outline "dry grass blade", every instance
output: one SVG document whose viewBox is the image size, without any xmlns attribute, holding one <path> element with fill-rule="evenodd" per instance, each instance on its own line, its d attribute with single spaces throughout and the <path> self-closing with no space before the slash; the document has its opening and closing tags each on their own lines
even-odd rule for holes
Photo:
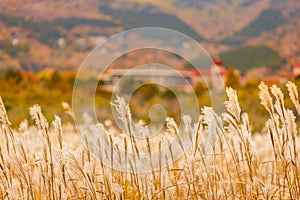
<svg viewBox="0 0 300 200">
<path fill-rule="evenodd" d="M 300 115 L 300 107 L 298 95 L 298 91 L 297 86 L 293 83 L 289 81 L 286 85 L 288 89 L 290 98 L 294 105 L 299 115 Z"/>
<path fill-rule="evenodd" d="M 11 123 L 9 121 L 8 116 L 6 112 L 5 106 L 1 97 L 0 95 L 0 122 L 3 122 L 1 123 L 11 125 Z"/>
</svg>

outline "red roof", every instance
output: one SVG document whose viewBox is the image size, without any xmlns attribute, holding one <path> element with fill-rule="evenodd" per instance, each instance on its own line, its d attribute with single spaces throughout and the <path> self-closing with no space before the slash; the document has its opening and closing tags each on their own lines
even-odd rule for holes
<svg viewBox="0 0 300 200">
<path fill-rule="evenodd" d="M 215 65 L 222 67 L 224 66 L 224 64 L 222 60 L 218 58 L 214 58 L 213 61 Z"/>
<path fill-rule="evenodd" d="M 212 74 L 212 72 L 210 68 L 208 69 L 197 69 L 199 70 L 195 69 L 180 69 L 179 71 L 184 74 L 189 75 L 197 75 L 208 76 Z M 224 70 L 219 70 L 220 75 L 224 76 L 224 74 L 225 76 L 227 72 Z"/>
<path fill-rule="evenodd" d="M 199 75 L 199 71 L 196 69 L 180 69 L 179 71 L 182 73 L 191 74 L 195 75 Z"/>
<path fill-rule="evenodd" d="M 284 78 L 288 78 L 291 79 L 295 77 L 294 73 L 288 72 L 280 72 L 279 75 Z"/>
<path fill-rule="evenodd" d="M 295 63 L 294 68 L 300 68 L 300 61 L 299 61 Z"/>
</svg>

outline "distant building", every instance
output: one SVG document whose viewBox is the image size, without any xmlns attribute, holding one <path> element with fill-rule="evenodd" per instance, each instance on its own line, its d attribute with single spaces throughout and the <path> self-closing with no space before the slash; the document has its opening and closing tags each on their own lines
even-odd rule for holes
<svg viewBox="0 0 300 200">
<path fill-rule="evenodd" d="M 106 40 L 107 38 L 108 37 L 101 35 L 97 35 L 99 36 L 90 36 L 89 38 L 89 42 L 93 44 L 93 45 L 97 45 L 102 42 Z"/>
<path fill-rule="evenodd" d="M 61 37 L 61 39 L 60 37 L 57 41 L 57 45 L 61 48 L 67 47 L 66 46 L 66 39 Z"/>
<path fill-rule="evenodd" d="M 12 44 L 13 46 L 18 45 L 19 41 L 19 38 L 15 38 L 12 40 Z"/>
<path fill-rule="evenodd" d="M 104 84 L 109 87 L 115 86 L 122 77 L 129 77 L 141 79 L 146 79 L 152 82 L 164 85 L 169 85 L 173 86 L 184 87 L 190 85 L 194 86 L 198 83 L 204 80 L 209 84 L 219 85 L 220 79 L 218 76 L 223 78 L 226 74 L 226 70 L 222 61 L 218 59 L 219 60 L 214 60 L 213 64 L 210 68 L 206 69 L 176 69 L 176 71 L 171 70 L 158 64 L 147 67 L 135 68 L 134 70 L 126 69 L 109 69 L 103 77 Z"/>
<path fill-rule="evenodd" d="M 294 76 L 296 77 L 300 75 L 300 61 L 299 61 L 295 63 L 293 70 Z"/>
</svg>

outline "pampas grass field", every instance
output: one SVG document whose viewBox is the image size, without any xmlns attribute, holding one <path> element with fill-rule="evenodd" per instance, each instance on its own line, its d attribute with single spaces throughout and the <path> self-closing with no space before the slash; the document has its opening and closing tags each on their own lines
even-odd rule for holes
<svg viewBox="0 0 300 200">
<path fill-rule="evenodd" d="M 29 127 L 27 121 L 23 121 L 18 129 L 12 129 L 4 105 L 0 97 L 0 199 L 7 199 L 300 199 L 300 175 L 298 130 L 296 119 L 300 113 L 300 107 L 297 88 L 294 83 L 290 82 L 286 85 L 297 114 L 285 107 L 283 92 L 275 85 L 270 88 L 262 82 L 259 87 L 260 91 L 258 99 L 270 115 L 261 134 L 251 134 L 251 123 L 255 123 L 255 119 L 250 123 L 247 113 L 241 111 L 236 91 L 230 88 L 226 88 L 227 100 L 224 104 L 226 108 L 226 112 L 219 116 L 209 107 L 203 107 L 197 123 L 185 123 L 187 135 L 195 133 L 196 139 L 191 149 L 171 165 L 149 173 L 143 173 L 125 172 L 112 169 L 95 159 L 89 149 L 81 144 L 81 140 L 73 127 L 62 126 L 61 119 L 57 115 L 52 123 L 47 122 L 38 104 L 30 108 L 30 114 L 36 123 L 36 127 Z M 129 151 L 133 147 L 131 151 L 137 154 L 146 151 L 152 152 L 152 148 L 160 149 L 169 142 L 162 141 L 151 142 L 147 138 L 146 145 L 139 145 L 137 141 L 131 140 L 126 137 L 110 133 L 109 127 L 102 126 L 109 140 L 118 144 Z M 214 133 L 219 141 L 212 148 L 211 152 L 204 155 L 205 150 L 204 137 L 209 133 Z M 166 135 L 170 138 L 174 137 L 177 133 L 178 128 L 172 119 L 168 119 Z M 98 152 L 108 151 L 104 155 L 110 156 L 110 149 L 103 149 L 99 147 Z M 121 108 L 128 109 L 126 105 L 120 104 Z M 130 117 L 125 119 L 131 124 Z M 115 163 L 120 158 L 115 157 Z"/>
</svg>

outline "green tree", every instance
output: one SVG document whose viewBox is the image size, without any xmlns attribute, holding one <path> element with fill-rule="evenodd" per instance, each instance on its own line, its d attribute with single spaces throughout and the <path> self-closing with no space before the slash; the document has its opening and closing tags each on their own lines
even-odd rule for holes
<svg viewBox="0 0 300 200">
<path fill-rule="evenodd" d="M 208 88 L 203 84 L 205 83 L 199 82 L 198 82 L 194 88 L 195 93 L 198 97 L 204 95 L 208 90 Z"/>
<path fill-rule="evenodd" d="M 149 101 L 157 95 L 159 95 L 159 89 L 157 85 L 153 84 L 145 84 L 135 90 L 133 94 L 133 97 L 137 97 L 138 100 L 142 102 L 147 102 Z"/>
<path fill-rule="evenodd" d="M 58 83 L 62 81 L 62 77 L 60 73 L 61 72 L 59 72 L 56 70 L 55 70 L 52 75 L 51 78 L 51 82 L 54 83 Z"/>
<path fill-rule="evenodd" d="M 17 84 L 21 82 L 23 78 L 22 73 L 18 70 L 13 68 L 9 68 L 5 73 L 5 75 L 4 76 L 6 81 L 12 81 L 16 83 Z"/>
<path fill-rule="evenodd" d="M 226 87 L 230 87 L 234 89 L 239 89 L 241 87 L 240 82 L 239 76 L 236 71 L 233 67 L 230 67 L 228 70 L 228 72 L 226 82 Z"/>
</svg>

